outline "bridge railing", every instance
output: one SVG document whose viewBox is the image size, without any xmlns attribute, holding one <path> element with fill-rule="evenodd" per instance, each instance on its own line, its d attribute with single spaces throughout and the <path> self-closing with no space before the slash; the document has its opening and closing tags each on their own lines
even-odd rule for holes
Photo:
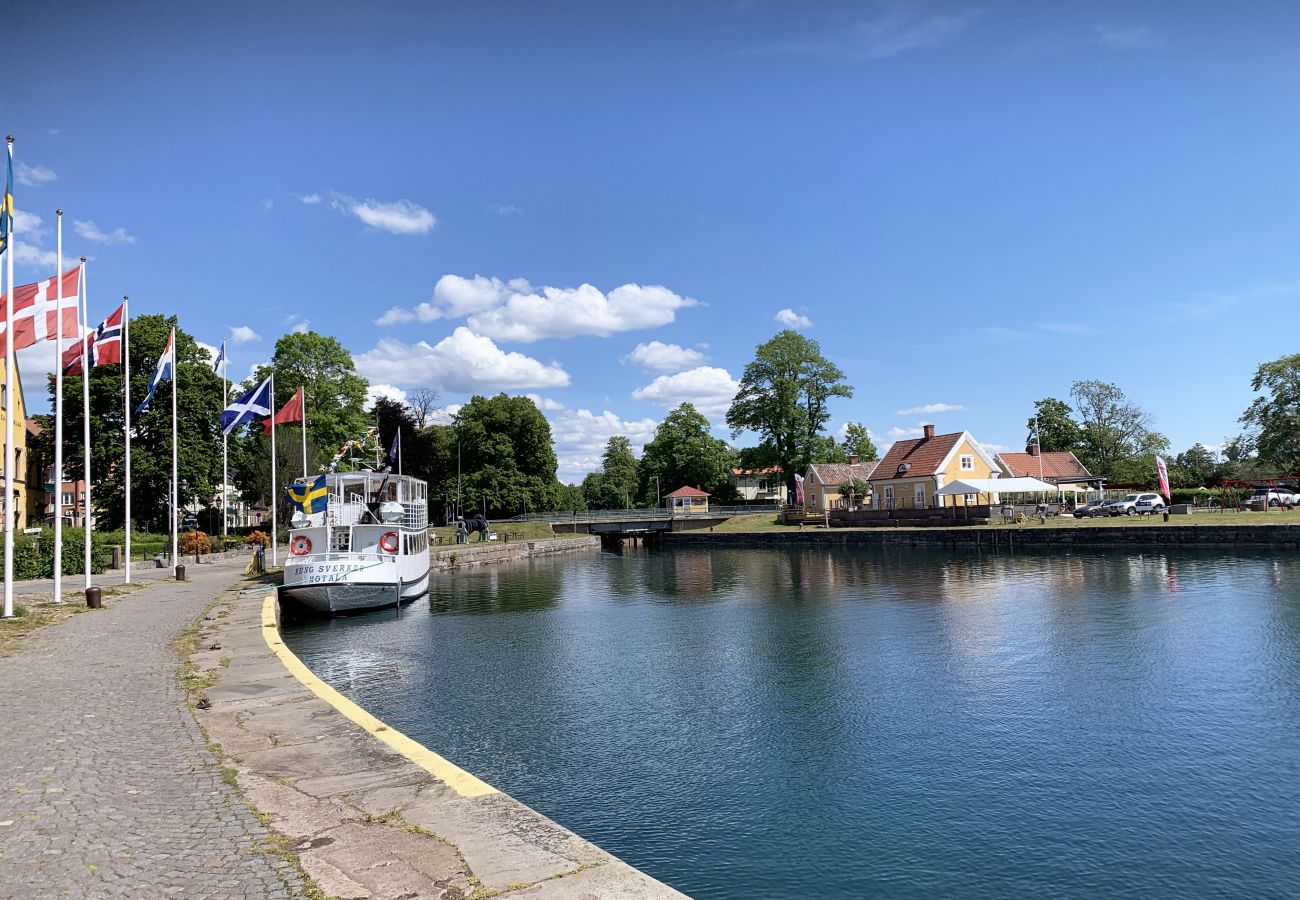
<svg viewBox="0 0 1300 900">
<path fill-rule="evenodd" d="M 516 522 L 546 522 L 550 523 L 630 521 L 709 518 L 756 514 L 777 514 L 780 508 L 777 504 L 760 506 L 725 506 L 713 507 L 707 512 L 687 512 L 679 510 L 657 509 L 630 509 L 544 512 L 519 515 L 503 521 Z"/>
</svg>

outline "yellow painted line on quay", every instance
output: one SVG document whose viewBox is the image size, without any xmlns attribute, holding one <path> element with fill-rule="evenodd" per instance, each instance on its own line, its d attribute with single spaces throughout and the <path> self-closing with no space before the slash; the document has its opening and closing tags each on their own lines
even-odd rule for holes
<svg viewBox="0 0 1300 900">
<path fill-rule="evenodd" d="M 296 679 L 348 719 L 450 787 L 462 796 L 468 798 L 498 793 L 497 789 L 430 750 L 421 744 L 389 726 L 321 680 L 282 642 L 279 630 L 278 599 L 275 593 L 270 593 L 264 599 L 262 611 L 262 634 L 269 648 Z"/>
</svg>

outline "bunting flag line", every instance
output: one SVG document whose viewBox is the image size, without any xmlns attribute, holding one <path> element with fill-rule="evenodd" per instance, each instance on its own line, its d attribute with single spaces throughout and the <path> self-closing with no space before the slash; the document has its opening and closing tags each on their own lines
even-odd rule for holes
<svg viewBox="0 0 1300 900">
<path fill-rule="evenodd" d="M 275 416 L 274 420 L 276 425 L 281 425 L 293 422 L 303 422 L 304 398 L 303 388 L 301 386 Z M 269 434 L 271 430 L 271 421 L 269 417 L 263 421 L 264 434 Z"/>
<path fill-rule="evenodd" d="M 146 397 L 135 411 L 137 417 L 147 411 L 158 386 L 165 379 L 169 379 L 173 377 L 175 355 L 172 334 L 170 334 L 165 348 L 157 363 L 155 371 L 150 380 Z"/>
<path fill-rule="evenodd" d="M 271 378 L 269 375 L 263 382 L 231 403 L 221 414 L 220 419 L 224 434 L 228 435 L 241 424 L 252 421 L 271 412 Z"/>
<path fill-rule="evenodd" d="M 313 514 L 325 511 L 328 505 L 328 490 L 326 476 L 322 474 L 307 482 L 300 482 L 286 487 L 286 492 L 290 501 L 295 508 L 305 514 Z"/>
<path fill-rule="evenodd" d="M 59 324 L 57 317 L 60 309 L 57 279 L 53 276 L 40 282 L 19 286 L 12 291 L 14 299 L 12 311 L 14 350 L 22 350 L 44 340 L 55 340 Z M 62 331 L 65 336 L 75 336 L 78 330 L 78 305 L 81 269 L 79 265 L 62 275 Z M 0 336 L 4 333 L 6 326 L 3 317 L 8 310 L 9 295 L 0 296 Z"/>
</svg>

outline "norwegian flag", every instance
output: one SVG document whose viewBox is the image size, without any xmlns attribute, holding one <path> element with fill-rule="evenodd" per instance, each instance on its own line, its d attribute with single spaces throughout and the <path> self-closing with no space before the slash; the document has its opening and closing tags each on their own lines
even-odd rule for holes
<svg viewBox="0 0 1300 900">
<path fill-rule="evenodd" d="M 14 301 L 12 310 L 14 350 L 24 349 L 44 340 L 54 340 L 57 336 L 59 319 L 58 287 L 55 276 L 37 283 L 19 286 L 13 290 Z M 81 270 L 79 266 L 64 273 L 62 277 L 62 331 L 65 336 L 74 337 L 78 330 L 78 317 L 77 313 Z M 3 336 L 5 331 L 9 296 L 0 296 L 0 355 L 3 355 Z"/>
<path fill-rule="evenodd" d="M 85 343 L 92 366 L 121 362 L 121 343 L 123 327 L 124 306 L 120 306 L 93 331 L 86 335 Z M 80 375 L 82 371 L 82 360 L 81 341 L 65 350 L 62 358 L 65 375 Z"/>
</svg>

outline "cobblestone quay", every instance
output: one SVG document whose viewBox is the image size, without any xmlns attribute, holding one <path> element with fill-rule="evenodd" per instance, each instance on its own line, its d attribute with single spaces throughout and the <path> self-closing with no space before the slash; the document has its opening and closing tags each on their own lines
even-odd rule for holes
<svg viewBox="0 0 1300 900">
<path fill-rule="evenodd" d="M 263 851 L 268 834 L 229 785 L 203 740 L 178 682 L 179 659 L 171 643 L 239 573 L 245 560 L 189 567 L 190 582 L 156 582 L 100 611 L 90 611 L 34 634 L 25 650 L 0 660 L 0 834 L 0 896 L 283 898 L 302 894 L 296 869 Z"/>
</svg>

